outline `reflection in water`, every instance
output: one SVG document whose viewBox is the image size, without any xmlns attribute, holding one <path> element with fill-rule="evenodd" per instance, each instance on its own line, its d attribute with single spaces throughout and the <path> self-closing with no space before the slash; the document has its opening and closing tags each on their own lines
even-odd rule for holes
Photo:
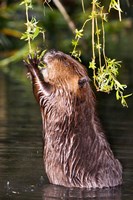
<svg viewBox="0 0 133 200">
<path fill-rule="evenodd" d="M 72 188 L 71 189 L 63 187 L 52 185 L 48 184 L 50 185 L 45 185 L 43 188 L 43 200 L 49 200 L 54 198 L 61 199 L 84 199 L 93 198 L 97 199 L 112 200 L 121 200 L 121 188 L 119 187 L 114 188 L 100 189 L 96 189 L 90 190 L 86 189 Z"/>
<path fill-rule="evenodd" d="M 0 92 L 0 138 L 1 140 L 5 140 L 6 138 L 6 132 L 7 116 L 7 105 L 6 90 L 6 82 L 4 77 L 0 74 L 0 89 L 1 87 Z M 0 149 L 4 149 L 4 143 L 0 142 Z M 0 157 L 0 164 L 2 164 L 1 155 Z"/>
<path fill-rule="evenodd" d="M 122 187 L 115 187 L 117 188 L 91 190 L 66 188 L 49 184 L 43 169 L 42 152 L 42 141 L 41 118 L 40 112 L 32 94 L 32 87 L 28 88 L 23 84 L 9 79 L 1 74 L 0 79 L 1 90 L 0 95 L 0 199 L 26 200 L 28 199 L 37 200 L 70 199 L 83 199 L 124 200 L 132 200 L 133 194 L 133 121 L 133 108 L 132 99 L 129 99 L 129 109 L 123 109 L 110 95 L 103 99 L 103 93 L 100 102 L 99 110 L 104 123 L 104 127 L 107 127 L 107 136 L 116 156 L 122 163 L 124 171 L 124 182 Z"/>
</svg>

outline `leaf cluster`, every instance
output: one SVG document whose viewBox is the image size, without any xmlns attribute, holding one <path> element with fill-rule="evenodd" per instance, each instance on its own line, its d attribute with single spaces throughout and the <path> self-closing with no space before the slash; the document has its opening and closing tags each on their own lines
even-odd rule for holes
<svg viewBox="0 0 133 200">
<path fill-rule="evenodd" d="M 25 5 L 26 17 L 26 21 L 25 26 L 26 24 L 26 30 L 24 34 L 23 32 L 21 39 L 24 39 L 22 40 L 28 41 L 29 51 L 29 53 L 31 53 L 35 50 L 32 49 L 31 42 L 32 41 L 41 33 L 43 35 L 43 39 L 44 39 L 44 35 L 45 31 L 43 30 L 42 29 L 42 28 L 38 26 L 38 22 L 35 17 L 32 16 L 32 18 L 30 21 L 29 16 L 29 9 L 32 9 L 32 0 L 23 0 L 20 5 Z"/>
<path fill-rule="evenodd" d="M 81 50 L 77 49 L 80 39 L 82 39 L 84 35 L 84 29 L 86 24 L 91 21 L 92 25 L 92 60 L 89 64 L 89 69 L 90 67 L 93 71 L 93 76 L 94 84 L 98 92 L 99 91 L 109 93 L 113 90 L 117 91 L 116 92 L 116 98 L 117 100 L 121 100 L 121 104 L 126 107 L 128 106 L 126 100 L 124 99 L 132 95 L 131 94 L 127 95 L 124 95 L 124 90 L 127 86 L 125 84 L 121 84 L 118 80 L 117 77 L 119 74 L 119 69 L 121 66 L 121 62 L 114 59 L 111 59 L 106 56 L 105 47 L 105 24 L 108 20 L 107 21 L 107 16 L 112 8 L 118 11 L 119 15 L 119 20 L 121 20 L 121 13 L 120 2 L 115 0 L 111 0 L 109 5 L 109 9 L 108 13 L 104 13 L 104 7 L 99 0 L 92 0 L 92 9 L 91 13 L 85 21 L 81 29 L 79 30 L 76 29 L 75 34 L 75 38 L 72 42 L 73 48 L 73 50 L 71 54 L 76 57 L 80 62 Z M 99 66 L 96 65 L 96 56 L 98 53 Z"/>
<path fill-rule="evenodd" d="M 25 40 L 26 41 L 30 40 L 28 39 L 33 40 L 41 33 L 44 35 L 44 31 L 41 30 L 43 29 L 36 24 L 38 24 L 38 20 L 37 22 L 35 17 L 32 17 L 31 21 L 29 21 L 26 23 L 25 24 L 27 28 L 28 29 L 24 32 L 26 33 L 23 33 L 21 39 Z"/>
</svg>

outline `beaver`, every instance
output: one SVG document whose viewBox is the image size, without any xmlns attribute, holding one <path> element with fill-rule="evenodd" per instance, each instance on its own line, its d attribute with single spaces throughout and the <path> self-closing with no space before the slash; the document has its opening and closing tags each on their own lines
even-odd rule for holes
<svg viewBox="0 0 133 200">
<path fill-rule="evenodd" d="M 25 63 L 32 78 L 33 92 L 38 103 L 39 103 L 41 111 L 43 128 L 43 136 L 44 144 L 43 155 L 45 170 L 50 183 L 67 187 L 92 188 L 96 188 L 111 187 L 119 185 L 122 183 L 122 168 L 120 163 L 114 156 L 109 144 L 106 139 L 105 135 L 96 112 L 95 97 L 90 85 L 90 80 L 86 68 L 80 63 L 69 55 L 59 51 L 51 50 L 46 53 L 41 62 L 36 56 L 29 56 L 27 61 Z M 46 68 L 40 68 L 39 65 L 42 61 Z"/>
</svg>

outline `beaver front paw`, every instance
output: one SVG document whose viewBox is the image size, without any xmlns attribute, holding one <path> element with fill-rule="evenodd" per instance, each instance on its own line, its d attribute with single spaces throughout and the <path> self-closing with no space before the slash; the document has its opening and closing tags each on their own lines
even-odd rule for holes
<svg viewBox="0 0 133 200">
<path fill-rule="evenodd" d="M 23 61 L 26 66 L 27 68 L 28 66 L 28 69 L 32 67 L 33 68 L 37 68 L 40 62 L 40 58 L 39 60 L 37 53 L 35 51 L 34 55 L 30 54 L 28 56 L 26 60 L 23 60 Z"/>
</svg>

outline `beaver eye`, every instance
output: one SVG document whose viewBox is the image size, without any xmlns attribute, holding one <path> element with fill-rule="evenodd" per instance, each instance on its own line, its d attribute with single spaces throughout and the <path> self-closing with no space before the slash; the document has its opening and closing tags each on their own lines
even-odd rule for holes
<svg viewBox="0 0 133 200">
<path fill-rule="evenodd" d="M 87 76 L 80 78 L 78 81 L 78 83 L 81 89 L 88 81 L 89 83 L 89 78 Z"/>
</svg>

